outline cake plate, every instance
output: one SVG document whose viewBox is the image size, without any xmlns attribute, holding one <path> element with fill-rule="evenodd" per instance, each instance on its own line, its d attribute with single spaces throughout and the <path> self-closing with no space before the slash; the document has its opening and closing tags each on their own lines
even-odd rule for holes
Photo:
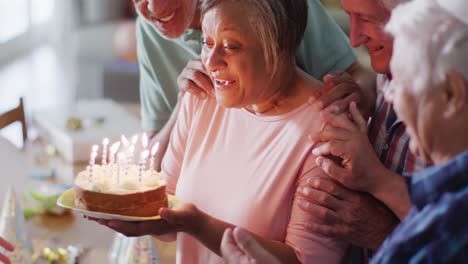
<svg viewBox="0 0 468 264">
<path fill-rule="evenodd" d="M 157 220 L 162 218 L 159 216 L 145 217 L 127 216 L 91 211 L 75 207 L 75 199 L 74 190 L 75 189 L 71 188 L 66 191 L 58 198 L 57 203 L 58 206 L 69 209 L 90 217 L 107 220 L 117 220 L 133 222 L 142 221 Z M 177 209 L 183 204 L 182 200 L 172 195 L 168 195 L 168 205 L 169 209 Z"/>
</svg>

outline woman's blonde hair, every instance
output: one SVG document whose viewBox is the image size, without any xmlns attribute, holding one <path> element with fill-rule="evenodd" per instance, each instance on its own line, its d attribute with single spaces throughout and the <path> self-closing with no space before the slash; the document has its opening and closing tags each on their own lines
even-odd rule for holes
<svg viewBox="0 0 468 264">
<path fill-rule="evenodd" d="M 237 3 L 243 2 L 249 4 L 255 15 L 248 18 L 257 33 L 264 52 L 264 56 L 267 67 L 269 66 L 273 76 L 277 71 L 284 58 L 288 58 L 294 59 L 295 53 L 301 42 L 304 34 L 307 23 L 307 0 L 205 0 L 201 7 L 201 15 L 202 19 L 208 11 L 223 1 L 234 1 Z"/>
</svg>

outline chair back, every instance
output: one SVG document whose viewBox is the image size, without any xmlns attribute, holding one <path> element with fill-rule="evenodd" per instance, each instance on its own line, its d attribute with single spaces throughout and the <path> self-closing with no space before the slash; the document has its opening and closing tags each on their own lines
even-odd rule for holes
<svg viewBox="0 0 468 264">
<path fill-rule="evenodd" d="M 20 102 L 18 107 L 15 108 L 4 113 L 0 114 L 0 129 L 1 129 L 15 122 L 21 122 L 22 128 L 23 143 L 25 143 L 27 139 L 27 129 L 25 115 L 24 109 L 23 98 L 20 98 Z"/>
</svg>

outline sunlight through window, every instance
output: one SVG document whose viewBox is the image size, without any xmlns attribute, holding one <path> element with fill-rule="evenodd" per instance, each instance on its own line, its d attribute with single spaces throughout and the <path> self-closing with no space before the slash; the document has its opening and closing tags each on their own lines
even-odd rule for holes
<svg viewBox="0 0 468 264">
<path fill-rule="evenodd" d="M 50 20 L 53 14 L 54 4 L 54 0 L 0 0 L 0 44 L 21 36 L 27 33 L 31 30 L 32 26 L 41 25 Z"/>
<path fill-rule="evenodd" d="M 13 1 L 9 0 L 0 0 L 0 44 L 5 42 L 21 35 L 27 32 L 29 25 L 28 0 L 17 0 Z"/>
<path fill-rule="evenodd" d="M 54 8 L 54 0 L 31 0 L 31 8 L 32 22 L 34 25 L 43 24 L 49 21 L 52 17 L 53 12 Z"/>
</svg>

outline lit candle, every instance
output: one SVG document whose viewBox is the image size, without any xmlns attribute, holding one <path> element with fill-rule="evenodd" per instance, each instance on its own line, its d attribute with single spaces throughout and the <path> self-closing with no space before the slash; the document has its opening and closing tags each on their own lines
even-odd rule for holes
<svg viewBox="0 0 468 264">
<path fill-rule="evenodd" d="M 149 155 L 149 151 L 147 149 L 140 154 L 139 167 L 139 181 L 141 185 L 142 181 L 143 172 L 145 169 L 146 164 L 148 155 Z"/>
<path fill-rule="evenodd" d="M 112 165 L 115 161 L 115 156 L 121 144 L 120 142 L 117 142 L 113 144 L 110 148 L 110 165 Z"/>
<path fill-rule="evenodd" d="M 108 138 L 104 138 L 102 144 L 102 166 L 105 166 L 107 163 L 107 152 L 108 148 L 107 148 L 109 143 L 109 139 Z"/>
<path fill-rule="evenodd" d="M 92 181 L 92 172 L 93 174 L 92 168 L 89 164 L 87 167 L 88 175 L 88 181 L 91 185 Z"/>
<path fill-rule="evenodd" d="M 132 143 L 128 149 L 128 156 L 127 156 L 129 159 L 129 165 L 133 164 L 134 160 L 135 148 L 135 146 L 138 140 L 138 134 L 134 134 L 136 135 L 133 135 L 130 142 Z"/>
<path fill-rule="evenodd" d="M 95 165 L 95 162 L 96 158 L 98 155 L 97 151 L 95 152 L 93 152 L 91 158 L 92 164 L 90 165 Z"/>
<path fill-rule="evenodd" d="M 130 143 L 126 137 L 124 136 L 126 135 L 122 135 L 121 137 L 121 141 L 124 147 L 126 148 L 128 147 Z"/>
<path fill-rule="evenodd" d="M 88 179 L 90 183 L 92 183 L 94 164 L 95 166 L 95 160 L 97 156 L 97 151 L 98 153 L 99 146 L 95 145 L 93 145 L 92 150 L 90 157 L 88 169 Z"/>
<path fill-rule="evenodd" d="M 99 146 L 97 145 L 93 145 L 92 147 L 92 151 L 90 157 L 89 165 L 90 165 L 94 166 L 96 157 L 97 157 L 98 149 L 99 151 Z"/>
<path fill-rule="evenodd" d="M 151 151 L 150 168 L 148 169 L 153 170 L 154 170 L 155 164 L 155 157 L 154 157 L 157 152 L 159 148 L 160 143 L 158 142 L 156 142 L 152 148 Z"/>
<path fill-rule="evenodd" d="M 148 145 L 149 141 L 148 137 L 146 133 L 143 133 L 142 139 L 141 141 L 143 149 L 146 149 Z"/>
<path fill-rule="evenodd" d="M 97 153 L 99 149 L 99 146 L 97 145 L 93 145 L 92 148 L 92 152 L 96 152 Z"/>
<path fill-rule="evenodd" d="M 132 136 L 131 141 L 132 145 L 136 145 L 136 144 L 138 140 L 138 136 L 139 138 L 138 134 L 136 134 Z"/>
<path fill-rule="evenodd" d="M 124 162 L 125 158 L 125 157 L 124 153 L 121 152 L 117 154 L 117 171 L 116 184 L 119 185 L 120 183 L 120 178 L 122 163 Z"/>
<path fill-rule="evenodd" d="M 135 150 L 135 145 L 131 145 L 128 150 L 128 159 L 129 157 L 128 162 L 130 166 L 133 163 Z"/>
</svg>

